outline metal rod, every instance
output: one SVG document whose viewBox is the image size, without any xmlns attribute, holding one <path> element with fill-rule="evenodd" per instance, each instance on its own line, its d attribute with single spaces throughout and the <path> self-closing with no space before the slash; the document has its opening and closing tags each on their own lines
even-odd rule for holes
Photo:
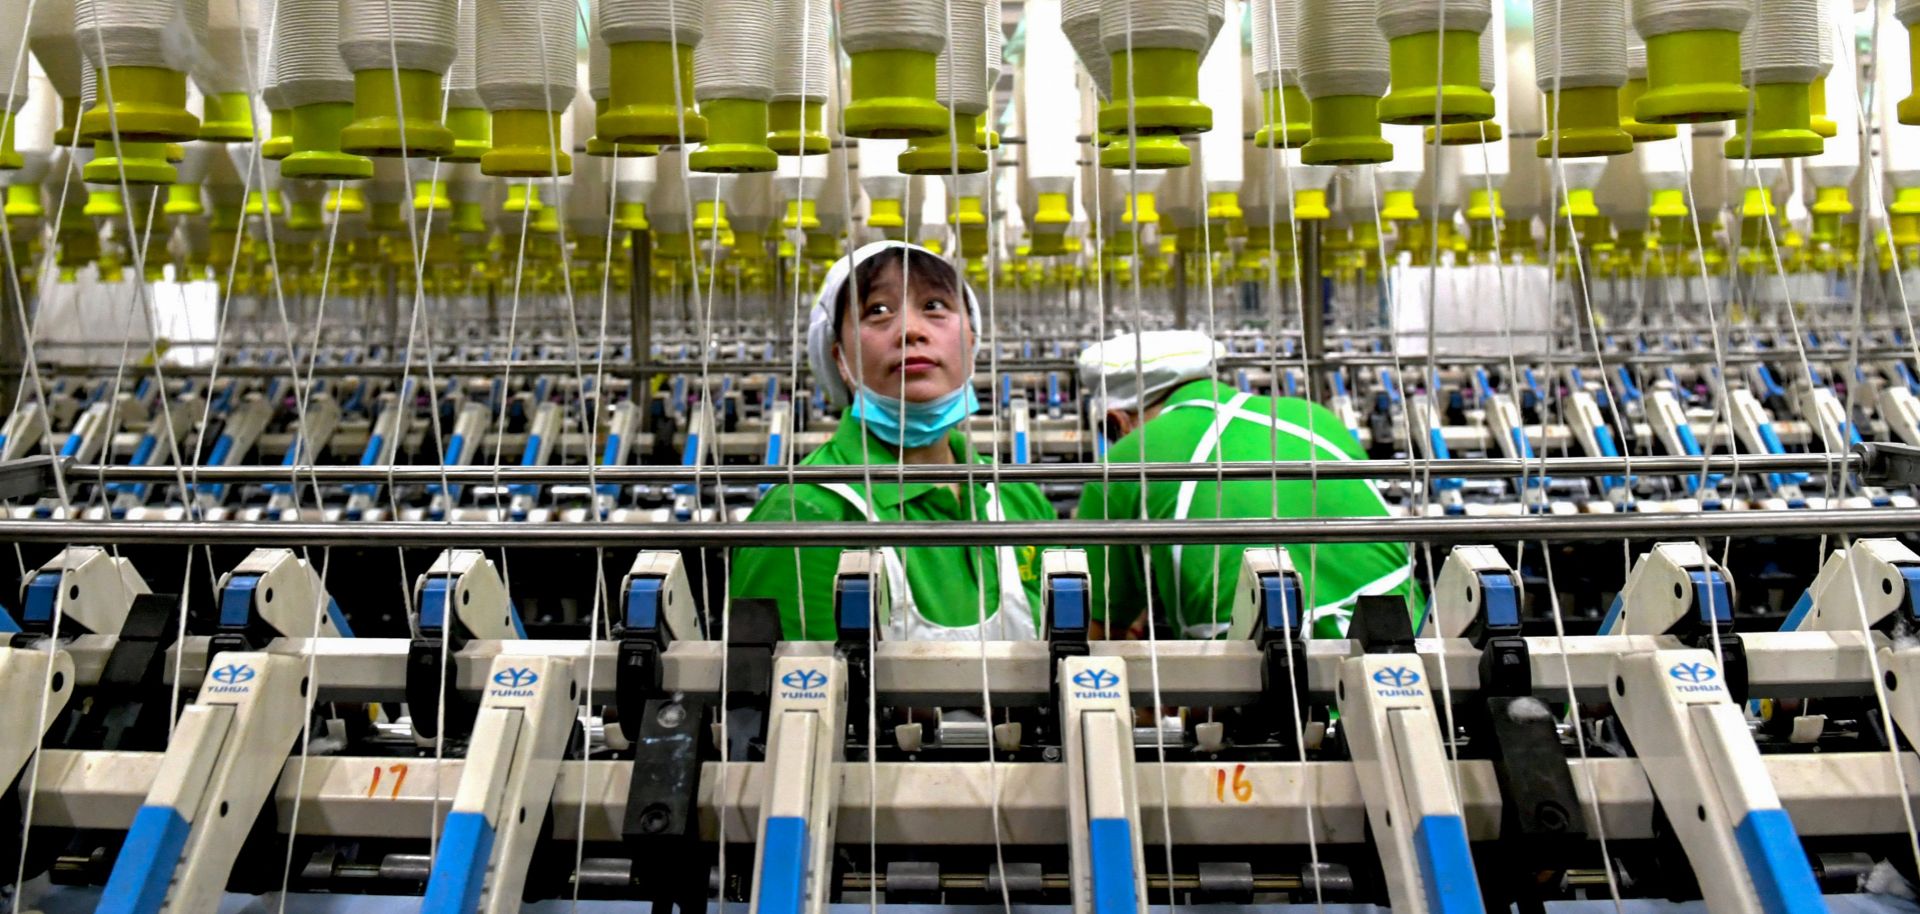
<svg viewBox="0 0 1920 914">
<path fill-rule="evenodd" d="M 1862 471 L 1869 463 L 1860 452 L 1842 455 L 1819 453 L 1805 454 L 1687 457 L 1509 459 L 1505 458 L 1457 458 L 1430 465 L 1452 478 L 1591 477 L 1623 475 L 1686 476 L 1710 474 Z M 1003 481 L 1084 483 L 1108 477 L 1162 481 L 1226 481 L 1404 479 L 1430 466 L 1427 461 L 1389 460 L 1198 463 L 1075 463 L 1004 465 L 997 472 Z M 203 484 L 279 483 L 292 479 L 321 484 L 437 484 L 443 480 L 465 484 L 585 484 L 590 480 L 586 466 L 314 465 L 199 466 L 196 477 Z M 669 485 L 721 480 L 737 484 L 863 482 L 867 477 L 860 466 L 740 466 L 721 469 L 672 466 L 601 466 L 593 469 L 594 482 L 621 485 Z M 173 483 L 178 475 L 171 465 L 70 464 L 62 472 L 74 482 L 116 482 Z M 911 465 L 886 471 L 911 483 L 956 483 L 970 479 L 966 466 Z M 18 461 L 0 465 L 3 475 Z"/>
<path fill-rule="evenodd" d="M 652 273 L 651 234 L 649 230 L 634 230 L 629 234 L 630 246 L 629 311 L 631 342 L 630 358 L 634 368 L 630 390 L 646 392 L 649 381 L 649 371 L 646 365 L 651 359 L 653 327 L 651 278 Z M 633 398 L 645 404 L 644 395 Z"/>
<path fill-rule="evenodd" d="M 1766 511 L 1506 517 L 1429 517 L 1023 522 L 944 522 L 689 524 L 376 522 L 344 523 L 0 520 L 0 543 L 103 543 L 159 545 L 336 546 L 349 547 L 392 546 L 569 548 L 616 547 L 659 549 L 760 546 L 975 546 L 1014 543 L 1039 546 L 1397 542 L 1447 543 L 1645 539 L 1683 540 L 1722 536 L 1899 535 L 1920 529 L 1920 509 L 1881 508 L 1866 510 Z"/>
<path fill-rule="evenodd" d="M 1324 385 L 1318 380 L 1319 370 L 1327 356 L 1325 340 L 1325 280 L 1321 271 L 1321 230 L 1319 221 L 1308 220 L 1299 224 L 1300 237 L 1298 270 L 1302 281 L 1302 349 L 1308 361 L 1306 398 L 1320 402 L 1319 394 Z"/>
</svg>

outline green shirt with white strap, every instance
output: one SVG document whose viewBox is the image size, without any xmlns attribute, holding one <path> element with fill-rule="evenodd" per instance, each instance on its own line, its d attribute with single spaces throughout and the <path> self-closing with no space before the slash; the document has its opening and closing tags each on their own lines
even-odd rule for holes
<svg viewBox="0 0 1920 914">
<path fill-rule="evenodd" d="M 1332 412 L 1305 399 L 1254 397 L 1212 380 L 1199 380 L 1177 387 L 1157 416 L 1109 448 L 1107 458 L 1114 463 L 1139 462 L 1144 445 L 1146 461 L 1177 463 L 1301 461 L 1348 461 L 1365 457 L 1357 441 Z M 1179 545 L 1089 547 L 1094 616 L 1119 629 L 1130 625 L 1149 602 L 1143 549 L 1151 554 L 1152 591 L 1175 632 L 1186 638 L 1214 638 L 1224 633 L 1230 622 L 1243 552 L 1247 546 Z M 1354 517 L 1386 517 L 1390 512 L 1371 481 L 1358 480 L 1153 482 L 1148 486 L 1144 517 L 1155 519 Z M 1362 594 L 1392 594 L 1405 596 L 1416 619 L 1425 602 L 1412 578 L 1411 551 L 1402 543 L 1285 545 L 1300 574 L 1313 637 L 1343 637 L 1355 603 Z M 1084 489 L 1076 516 L 1081 519 L 1131 519 L 1143 517 L 1139 480 L 1116 477 L 1107 484 L 1095 483 Z"/>
<path fill-rule="evenodd" d="M 750 547 L 734 550 L 729 583 L 731 599 L 769 598 L 778 604 L 784 637 L 790 640 L 832 640 L 836 633 L 832 594 L 842 547 Z M 882 521 L 929 521 L 986 520 L 990 470 L 983 465 L 973 486 L 961 485 L 958 496 L 949 486 L 925 483 L 896 484 L 891 472 L 899 462 L 892 450 L 853 419 L 844 417 L 832 438 L 800 462 L 804 465 L 872 465 L 873 485 L 850 484 Z M 980 622 L 982 607 L 989 618 L 999 611 L 1000 582 L 994 546 L 964 547 L 901 547 L 899 551 L 918 611 L 933 623 L 959 628 Z M 748 517 L 748 522 L 867 522 L 864 514 L 845 498 L 817 484 L 778 485 L 769 490 Z M 1057 513 L 1038 487 L 1024 482 L 998 485 L 998 503 L 1007 521 L 1058 520 Z M 1042 563 L 1038 548 L 1018 545 L 1013 550 L 1023 584 L 1037 617 Z M 973 451 L 957 429 L 947 438 L 957 460 L 986 464 L 990 459 Z"/>
</svg>

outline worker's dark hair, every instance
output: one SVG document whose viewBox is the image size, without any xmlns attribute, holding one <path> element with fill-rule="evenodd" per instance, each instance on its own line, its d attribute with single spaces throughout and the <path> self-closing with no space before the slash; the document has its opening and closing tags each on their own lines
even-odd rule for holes
<svg viewBox="0 0 1920 914">
<path fill-rule="evenodd" d="M 889 247 L 863 260 L 855 267 L 850 281 L 842 285 L 833 307 L 834 338 L 838 341 L 846 311 L 856 288 L 864 295 L 877 284 L 878 279 L 889 266 L 901 269 L 913 287 L 925 291 L 941 292 L 956 298 L 954 305 L 966 311 L 966 302 L 957 299 L 963 295 L 958 275 L 950 263 L 940 257 L 904 247 Z"/>
</svg>

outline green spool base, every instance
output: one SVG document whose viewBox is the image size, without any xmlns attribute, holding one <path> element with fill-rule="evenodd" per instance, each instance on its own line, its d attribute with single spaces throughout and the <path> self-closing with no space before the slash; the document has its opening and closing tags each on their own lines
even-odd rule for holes
<svg viewBox="0 0 1920 914">
<path fill-rule="evenodd" d="M 611 108 L 597 120 L 597 135 L 605 141 L 626 144 L 647 144 L 670 145 L 681 144 L 683 128 L 686 143 L 704 142 L 708 135 L 708 121 L 690 109 L 678 116 L 671 105 L 663 106 L 634 105 L 622 108 Z"/>
<path fill-rule="evenodd" d="M 177 181 L 177 170 L 162 157 L 130 156 L 121 157 L 101 156 L 88 163 L 83 170 L 83 180 L 89 184 L 117 186 L 122 181 L 122 167 L 124 163 L 124 179 L 126 184 L 132 187 L 150 187 L 171 185 Z"/>
<path fill-rule="evenodd" d="M 985 150 L 971 143 L 963 142 L 958 145 L 957 153 L 944 136 L 929 138 L 923 138 L 897 157 L 897 167 L 902 174 L 918 176 L 952 174 L 956 171 L 961 174 L 976 174 L 986 171 L 989 162 Z"/>
<path fill-rule="evenodd" d="M 1210 108 L 1196 98 L 1168 96 L 1136 98 L 1132 110 L 1132 117 L 1136 132 L 1143 136 L 1166 135 L 1183 135 L 1206 132 L 1212 128 L 1212 113 Z M 1098 124 L 1100 130 L 1123 134 L 1127 132 L 1129 112 L 1124 101 L 1107 104 L 1100 109 Z"/>
<path fill-rule="evenodd" d="M 1431 144 L 1437 141 L 1440 145 L 1453 146 L 1476 145 L 1501 141 L 1504 137 L 1503 127 L 1490 119 L 1485 120 L 1426 127 L 1425 142 Z"/>
<path fill-rule="evenodd" d="M 569 154 L 542 144 L 522 145 L 496 145 L 480 158 L 480 170 L 485 176 L 512 178 L 541 178 L 554 176 L 556 167 L 558 176 L 572 175 L 572 161 Z"/>
<path fill-rule="evenodd" d="M 1815 115 L 1810 118 L 1810 124 L 1812 131 L 1824 139 L 1830 139 L 1836 137 L 1838 132 L 1838 124 L 1830 118 L 1823 115 Z"/>
<path fill-rule="evenodd" d="M 186 100 L 185 75 L 179 72 L 153 67 L 115 67 L 96 71 L 98 85 L 105 85 L 111 80 L 114 102 L 110 117 L 104 90 L 98 93 L 93 107 L 79 118 L 78 129 L 81 140 L 111 139 L 117 136 L 121 141 L 144 142 L 188 142 L 199 138 L 200 120 L 184 107 Z"/>
<path fill-rule="evenodd" d="M 1920 94 L 1915 94 L 1902 99 L 1897 103 L 1896 110 L 1899 123 L 1911 126 L 1920 125 Z"/>
<path fill-rule="evenodd" d="M 732 143 L 714 144 L 710 143 L 687 156 L 687 165 L 690 170 L 707 173 L 730 174 L 761 173 L 774 171 L 778 166 L 778 154 L 767 145 L 757 145 L 749 143 Z"/>
<path fill-rule="evenodd" d="M 1634 120 L 1621 123 L 1622 128 L 1635 143 L 1652 142 L 1678 138 L 1677 126 L 1669 124 L 1650 124 Z"/>
<path fill-rule="evenodd" d="M 690 169 L 701 172 L 731 174 L 771 172 L 778 167 L 778 157 L 768 142 L 768 105 L 756 99 L 716 98 L 703 102 L 703 109 L 709 123 L 709 139 L 704 147 L 688 155 L 687 162 Z"/>
<path fill-rule="evenodd" d="M 1437 103 L 1440 125 L 1457 124 L 1481 121 L 1493 117 L 1495 109 L 1491 94 L 1474 86 L 1444 85 L 1390 93 L 1379 100 L 1378 117 L 1382 123 L 1401 125 L 1434 125 Z"/>
<path fill-rule="evenodd" d="M 1640 123 L 1673 125 L 1724 121 L 1745 115 L 1748 103 L 1748 89 L 1736 83 L 1692 84 L 1649 90 L 1635 103 L 1634 116 Z"/>
<path fill-rule="evenodd" d="M 1632 151 L 1634 142 L 1629 133 L 1617 127 L 1568 128 L 1555 131 L 1536 139 L 1534 146 L 1537 157 L 1544 159 L 1552 158 L 1556 150 L 1554 143 L 1557 136 L 1558 141 L 1557 152 L 1561 158 L 1621 155 Z"/>
<path fill-rule="evenodd" d="M 431 119 L 405 118 L 404 145 L 400 119 L 391 117 L 377 117 L 364 120 L 357 120 L 341 131 L 340 142 L 343 151 L 364 156 L 424 158 L 443 157 L 454 151 L 455 138 L 451 130 Z"/>
<path fill-rule="evenodd" d="M 1300 149 L 1303 164 L 1322 165 L 1374 164 L 1391 161 L 1392 145 L 1380 135 L 1380 127 L 1375 115 L 1378 99 L 1363 95 L 1322 96 L 1313 100 L 1313 138 Z"/>
<path fill-rule="evenodd" d="M 321 180 L 357 180 L 371 178 L 374 170 L 372 160 L 366 157 L 344 153 L 312 150 L 291 153 L 281 161 L 282 177 Z"/>
<path fill-rule="evenodd" d="M 264 159 L 276 161 L 285 160 L 293 151 L 291 136 L 281 135 L 268 138 L 262 143 L 261 152 Z"/>
<path fill-rule="evenodd" d="M 803 133 L 791 130 L 775 130 L 768 133 L 767 147 L 779 155 L 794 155 L 805 156 L 826 154 L 830 149 L 830 140 L 824 133 L 808 132 Z"/>
<path fill-rule="evenodd" d="M 859 100 L 848 104 L 842 113 L 845 132 L 851 137 L 881 139 L 914 139 L 946 134 L 949 123 L 949 114 L 946 108 L 934 100 L 909 97 L 883 97 Z"/>
<path fill-rule="evenodd" d="M 769 104 L 767 122 L 771 129 L 767 132 L 766 145 L 779 155 L 825 155 L 830 149 L 830 141 L 822 129 L 823 112 L 821 103 L 801 101 L 777 101 Z"/>
<path fill-rule="evenodd" d="M 842 126 L 847 135 L 858 138 L 909 139 L 942 135 L 948 131 L 949 113 L 936 99 L 936 54 L 912 50 L 884 49 L 849 54 L 850 99 L 842 110 Z"/>
<path fill-rule="evenodd" d="M 1175 136 L 1141 136 L 1130 147 L 1125 139 L 1118 139 L 1101 149 L 1099 156 L 1100 167 L 1112 169 L 1138 168 L 1144 170 L 1157 170 L 1186 167 L 1191 164 L 1191 151 Z"/>
<path fill-rule="evenodd" d="M 1262 90 L 1261 97 L 1263 126 L 1255 133 L 1254 142 L 1261 148 L 1298 148 L 1311 139 L 1311 104 L 1301 89 L 1291 86 Z M 1282 124 L 1283 117 L 1292 119 Z"/>
<path fill-rule="evenodd" d="M 1777 129 L 1753 131 L 1750 156 L 1756 159 L 1805 157 L 1822 153 L 1825 140 L 1813 129 L 1781 128 Z M 1724 155 L 1730 159 L 1749 158 L 1747 134 L 1736 134 L 1723 142 Z"/>
<path fill-rule="evenodd" d="M 454 150 L 455 134 L 438 119 L 443 101 L 441 75 L 431 71 L 382 69 L 356 72 L 353 119 L 340 131 L 339 148 L 344 152 L 365 156 L 423 158 L 442 157 Z"/>
<path fill-rule="evenodd" d="M 1286 124 L 1284 132 L 1279 126 L 1262 127 L 1255 133 L 1254 142 L 1259 148 L 1299 148 L 1312 139 L 1310 120 Z"/>
<path fill-rule="evenodd" d="M 1360 135 L 1336 136 L 1316 136 L 1302 147 L 1301 160 L 1303 164 L 1326 165 L 1378 164 L 1392 160 L 1392 144 L 1378 136 L 1371 137 Z"/>
<path fill-rule="evenodd" d="M 657 156 L 659 152 L 659 146 L 650 144 L 636 144 L 630 143 L 618 144 L 606 141 L 596 136 L 587 141 L 585 148 L 587 155 L 604 158 L 639 158 Z"/>
</svg>

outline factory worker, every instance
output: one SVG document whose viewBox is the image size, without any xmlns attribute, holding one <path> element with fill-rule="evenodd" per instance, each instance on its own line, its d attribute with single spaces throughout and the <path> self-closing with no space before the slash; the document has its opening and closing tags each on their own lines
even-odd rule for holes
<svg viewBox="0 0 1920 914">
<path fill-rule="evenodd" d="M 1111 462 L 1165 462 L 1347 461 L 1365 456 L 1357 441 L 1330 410 L 1304 399 L 1258 397 L 1214 380 L 1214 362 L 1225 349 L 1201 332 L 1161 331 L 1123 335 L 1087 348 L 1077 360 L 1081 389 L 1103 412 Z M 1229 627 L 1244 546 L 1189 544 L 1089 548 L 1094 618 L 1117 633 L 1131 627 L 1149 604 L 1156 608 L 1156 618 L 1178 637 L 1204 639 L 1221 636 Z M 1346 480 L 1156 482 L 1149 485 L 1143 512 L 1139 482 L 1117 478 L 1084 488 L 1076 516 L 1081 519 L 1387 517 L 1389 510 L 1370 481 Z M 1362 595 L 1395 594 L 1407 597 L 1411 608 L 1424 605 L 1412 578 L 1411 551 L 1404 543 L 1286 545 L 1302 580 L 1308 620 L 1314 637 L 1343 637 L 1356 600 Z M 1146 561 L 1151 561 L 1152 594 L 1147 593 Z"/>
<path fill-rule="evenodd" d="M 922 246 L 886 240 L 863 246 L 831 267 L 813 304 L 808 331 L 808 354 L 813 380 L 843 412 L 833 437 L 801 462 L 806 465 L 871 465 L 872 484 L 781 485 L 770 489 L 749 517 L 749 522 L 858 523 L 869 521 L 1054 520 L 1058 514 L 1035 485 L 990 483 L 984 470 L 978 484 L 897 483 L 886 469 L 900 464 L 988 463 L 964 439 L 961 426 L 979 407 L 973 382 L 980 327 L 978 300 L 950 264 Z M 1034 638 L 1040 604 L 1040 550 L 1004 544 L 973 547 L 883 546 L 880 551 L 892 594 L 892 613 L 881 636 L 890 640 L 1014 640 Z M 834 639 L 833 583 L 842 549 L 838 547 L 739 548 L 729 576 L 732 600 L 769 599 L 777 603 L 786 639 Z"/>
</svg>

